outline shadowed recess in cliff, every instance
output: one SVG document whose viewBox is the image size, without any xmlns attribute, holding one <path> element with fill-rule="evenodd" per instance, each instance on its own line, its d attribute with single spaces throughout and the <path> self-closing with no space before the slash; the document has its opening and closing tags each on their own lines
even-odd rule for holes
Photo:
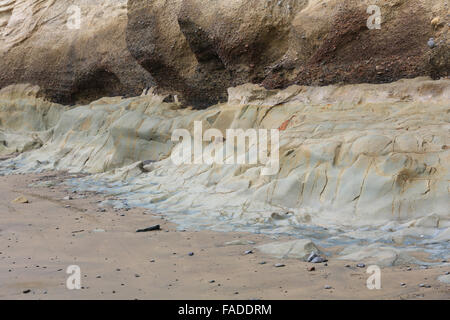
<svg viewBox="0 0 450 320">
<path fill-rule="evenodd" d="M 104 97 L 116 96 L 125 94 L 126 90 L 117 76 L 113 73 L 103 69 L 98 69 L 78 79 L 72 90 L 69 103 L 74 104 L 86 104 Z"/>
</svg>

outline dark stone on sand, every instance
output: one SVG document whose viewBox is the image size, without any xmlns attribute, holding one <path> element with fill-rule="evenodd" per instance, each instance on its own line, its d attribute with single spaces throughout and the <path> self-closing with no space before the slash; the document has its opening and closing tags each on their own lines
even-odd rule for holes
<svg viewBox="0 0 450 320">
<path fill-rule="evenodd" d="M 161 230 L 160 225 L 156 225 L 143 229 L 139 229 L 136 231 L 137 233 L 148 232 Z"/>
</svg>

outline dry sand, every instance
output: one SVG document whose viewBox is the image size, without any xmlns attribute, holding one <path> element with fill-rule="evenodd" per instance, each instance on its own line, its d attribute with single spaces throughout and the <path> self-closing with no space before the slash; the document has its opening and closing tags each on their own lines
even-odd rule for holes
<svg viewBox="0 0 450 320">
<path fill-rule="evenodd" d="M 257 244 L 275 241 L 269 236 L 246 233 L 226 233 L 207 231 L 178 230 L 175 225 L 138 207 L 128 211 L 109 208 L 104 212 L 99 212 L 98 201 L 106 198 L 102 194 L 74 193 L 62 186 L 48 187 L 29 187 L 30 183 L 51 179 L 64 179 L 65 173 L 52 173 L 6 176 L 0 177 L 0 299 L 450 299 L 450 286 L 437 281 L 437 277 L 448 271 L 448 267 L 432 267 L 423 270 L 418 266 L 411 266 L 411 271 L 407 271 L 407 266 L 382 268 L 381 290 L 370 290 L 365 286 L 368 275 L 365 268 L 357 268 L 354 262 L 346 262 L 331 258 L 327 266 L 315 263 L 316 270 L 310 272 L 306 269 L 312 265 L 295 259 L 282 261 L 263 255 L 255 250 L 253 254 L 244 255 L 244 251 L 253 249 L 254 245 L 225 246 L 224 243 L 238 239 L 253 241 Z M 81 268 L 82 290 L 67 290 L 66 285 L 66 268 L 70 265 L 77 265 Z M 160 223 L 162 230 L 145 233 L 135 233 L 137 229 L 148 227 Z M 19 196 L 25 196 L 30 203 L 12 203 Z M 278 268 L 273 266 L 277 263 L 283 263 L 286 267 Z M 428 288 L 418 287 L 422 283 L 432 286 Z M 73 200 L 62 200 L 70 194 Z M 327 284 L 333 289 L 324 289 Z"/>
</svg>

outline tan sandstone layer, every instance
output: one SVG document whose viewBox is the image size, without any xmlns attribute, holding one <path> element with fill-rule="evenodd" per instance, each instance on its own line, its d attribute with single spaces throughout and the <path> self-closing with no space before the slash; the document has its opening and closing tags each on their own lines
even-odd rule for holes
<svg viewBox="0 0 450 320">
<path fill-rule="evenodd" d="M 125 33 L 127 22 L 127 0 L 117 0 L 96 1 L 88 0 L 63 1 L 47 0 L 1 0 L 0 7 L 0 87 L 10 84 L 26 82 L 38 85 L 42 88 L 43 94 L 54 101 L 65 103 L 92 101 L 103 96 L 131 94 L 136 95 L 153 82 L 152 77 L 134 59 L 127 48 Z M 79 29 L 72 27 L 74 16 L 73 6 L 80 9 L 81 24 Z"/>
<path fill-rule="evenodd" d="M 307 85 L 324 85 L 338 83 L 382 83 L 419 76 L 446 77 L 450 68 L 448 4 L 446 0 L 380 0 L 375 3 L 381 10 L 381 29 L 368 29 L 367 22 L 374 13 L 366 10 L 375 2 L 367 0 L 269 0 L 265 1 L 243 0 L 224 1 L 208 0 L 128 0 L 93 1 L 89 0 L 56 1 L 52 0 L 0 0 L 0 87 L 20 83 L 30 83 L 41 87 L 44 95 L 53 101 L 66 104 L 92 101 L 104 96 L 136 95 L 149 86 L 157 86 L 161 92 L 177 94 L 183 103 L 201 108 L 227 100 L 227 88 L 249 82 L 263 84 L 267 89 L 284 88 L 292 84 Z M 70 28 L 74 17 L 73 6 L 79 7 L 81 15 L 80 29 Z M 427 44 L 429 38 L 434 38 L 435 46 L 431 49 Z"/>
</svg>

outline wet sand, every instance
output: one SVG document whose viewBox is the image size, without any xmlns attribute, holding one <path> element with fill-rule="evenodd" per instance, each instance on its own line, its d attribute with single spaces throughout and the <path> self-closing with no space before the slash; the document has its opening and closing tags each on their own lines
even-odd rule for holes
<svg viewBox="0 0 450 320">
<path fill-rule="evenodd" d="M 438 281 L 437 277 L 450 270 L 448 266 L 422 269 L 418 266 L 411 266 L 411 271 L 407 271 L 407 266 L 382 268 L 381 290 L 369 290 L 365 284 L 369 275 L 364 268 L 357 268 L 355 262 L 347 262 L 331 258 L 327 267 L 323 264 L 312 264 L 293 259 L 280 260 L 266 256 L 253 249 L 255 245 L 223 245 L 237 239 L 254 241 L 256 245 L 275 241 L 270 236 L 236 232 L 228 233 L 205 231 L 177 230 L 177 226 L 165 220 L 162 216 L 153 214 L 141 208 L 137 208 L 126 211 L 107 208 L 102 212 L 97 202 L 110 197 L 92 193 L 73 193 L 63 186 L 45 187 L 28 187 L 31 183 L 64 178 L 65 173 L 47 173 L 0 177 L 0 299 L 450 299 L 450 286 Z M 81 269 L 81 290 L 69 290 L 66 286 L 66 268 L 71 265 L 78 265 Z M 137 229 L 145 228 L 157 224 L 161 225 L 162 230 L 136 234 Z M 12 203 L 19 195 L 27 198 L 30 203 Z M 285 267 L 275 268 L 275 263 L 284 263 Z M 309 266 L 314 266 L 316 271 L 307 271 Z M 253 254 L 243 254 L 247 250 L 254 250 Z M 431 287 L 418 287 L 422 283 Z M 281 236 L 279 241 L 290 239 Z M 64 200 L 68 195 L 74 199 Z"/>
</svg>

